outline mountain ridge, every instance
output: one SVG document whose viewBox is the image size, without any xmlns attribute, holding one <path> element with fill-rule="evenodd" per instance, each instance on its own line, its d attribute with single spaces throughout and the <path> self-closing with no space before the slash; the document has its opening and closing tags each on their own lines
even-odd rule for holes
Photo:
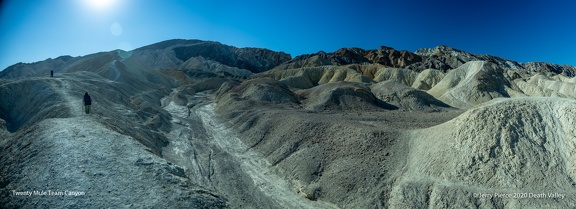
<svg viewBox="0 0 576 209">
<path fill-rule="evenodd" d="M 399 68 L 405 68 L 420 72 L 427 69 L 435 69 L 445 72 L 452 69 L 455 69 L 469 61 L 487 61 L 495 63 L 504 68 L 508 68 L 516 70 L 526 70 L 544 72 L 550 72 L 567 76 L 572 76 L 576 75 L 576 67 L 569 65 L 560 65 L 552 63 L 542 62 L 530 62 L 522 63 L 492 55 L 471 53 L 444 45 L 440 45 L 433 48 L 422 48 L 418 49 L 414 52 L 410 52 L 406 50 L 397 50 L 391 47 L 382 46 L 378 49 L 367 50 L 359 48 L 342 48 L 332 53 L 328 53 L 321 51 L 311 54 L 300 55 L 276 68 L 283 69 L 318 66 L 323 65 L 338 65 L 361 64 L 379 64 L 390 67 Z"/>
<path fill-rule="evenodd" d="M 115 50 L 74 57 L 66 55 L 31 63 L 18 63 L 10 66 L 0 72 L 0 77 L 7 78 L 36 75 L 35 71 L 48 71 L 52 69 L 58 71 L 71 63 L 80 59 L 95 57 L 103 53 L 117 53 L 121 56 L 139 56 L 141 61 L 154 68 L 177 68 L 189 59 L 195 57 L 203 57 L 230 66 L 248 70 L 254 73 L 258 73 L 278 68 L 282 69 L 331 65 L 366 64 L 379 64 L 390 67 L 399 68 L 405 68 L 420 72 L 427 69 L 436 69 L 445 72 L 458 67 L 469 61 L 486 61 L 493 62 L 504 68 L 510 68 L 516 70 L 525 70 L 543 72 L 550 72 L 567 76 L 576 76 L 576 67 L 569 65 L 562 65 L 545 62 L 527 62 L 523 63 L 487 54 L 474 54 L 445 45 L 441 45 L 431 48 L 420 48 L 413 52 L 405 50 L 397 50 L 391 47 L 382 46 L 377 49 L 347 48 L 342 48 L 332 52 L 320 51 L 316 53 L 298 55 L 292 59 L 291 55 L 262 48 L 247 47 L 239 48 L 214 41 L 175 39 L 171 39 L 137 48 L 131 51 Z"/>
</svg>

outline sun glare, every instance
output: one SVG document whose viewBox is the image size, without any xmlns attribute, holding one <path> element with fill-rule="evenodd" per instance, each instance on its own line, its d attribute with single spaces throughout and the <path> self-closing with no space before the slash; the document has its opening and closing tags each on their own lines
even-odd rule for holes
<svg viewBox="0 0 576 209">
<path fill-rule="evenodd" d="M 98 10 L 104 10 L 109 8 L 114 4 L 115 0 L 85 0 L 86 3 L 92 8 Z"/>
</svg>

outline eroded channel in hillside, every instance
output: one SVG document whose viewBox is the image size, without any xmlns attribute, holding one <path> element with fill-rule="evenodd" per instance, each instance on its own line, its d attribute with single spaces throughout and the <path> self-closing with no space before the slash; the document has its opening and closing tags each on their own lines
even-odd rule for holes
<svg viewBox="0 0 576 209">
<path fill-rule="evenodd" d="M 171 140 L 169 145 L 164 150 L 164 157 L 184 168 L 191 179 L 206 187 L 212 188 L 223 193 L 228 193 L 226 198 L 230 198 L 233 205 L 235 200 L 239 200 L 246 196 L 250 197 L 255 191 L 263 195 L 251 201 L 263 201 L 262 206 L 277 206 L 292 208 L 337 208 L 337 206 L 326 202 L 309 200 L 299 194 L 298 189 L 291 181 L 286 179 L 266 158 L 259 153 L 248 148 L 225 124 L 218 120 L 214 111 L 214 103 L 204 103 L 189 109 L 185 106 L 181 106 L 170 102 L 163 107 L 173 116 L 173 128 L 167 137 Z M 234 188 L 225 188 L 231 184 L 223 181 L 235 181 L 239 184 L 248 185 L 249 188 L 239 188 L 243 194 L 227 191 Z M 205 101 L 209 98 L 197 98 Z M 222 175 L 228 173 L 234 175 Z"/>
</svg>

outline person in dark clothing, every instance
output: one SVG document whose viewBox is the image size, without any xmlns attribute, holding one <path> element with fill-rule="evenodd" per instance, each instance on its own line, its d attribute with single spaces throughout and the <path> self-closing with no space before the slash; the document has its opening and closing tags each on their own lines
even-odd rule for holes
<svg viewBox="0 0 576 209">
<path fill-rule="evenodd" d="M 89 92 L 85 92 L 83 100 L 84 101 L 85 113 L 88 114 L 89 114 L 91 105 L 91 98 L 89 94 L 87 93 Z"/>
<path fill-rule="evenodd" d="M 53 77 L 54 72 L 52 71 L 54 70 L 50 70 L 50 77 Z"/>
</svg>

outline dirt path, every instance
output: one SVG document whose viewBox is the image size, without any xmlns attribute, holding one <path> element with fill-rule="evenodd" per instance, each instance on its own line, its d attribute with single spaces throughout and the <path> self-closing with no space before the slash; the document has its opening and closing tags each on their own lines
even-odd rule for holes
<svg viewBox="0 0 576 209">
<path fill-rule="evenodd" d="M 14 205 L 19 201 L 26 201 L 20 205 L 26 208 L 58 208 L 62 207 L 83 208 L 141 208 L 145 207 L 164 208 L 170 207 L 183 208 L 196 208 L 199 200 L 195 188 L 187 182 L 187 178 L 176 176 L 171 172 L 172 166 L 163 159 L 146 151 L 146 147 L 139 143 L 129 136 L 122 135 L 111 130 L 89 117 L 73 117 L 69 118 L 54 118 L 41 121 L 34 132 L 30 132 L 26 139 L 31 141 L 17 149 L 29 154 L 17 153 L 11 153 L 20 158 L 28 158 L 25 162 L 19 165 L 18 169 L 27 174 L 15 179 L 16 187 L 11 189 L 17 191 L 46 191 L 59 192 L 55 195 L 11 196 Z M 10 194 L 9 190 L 3 194 Z M 200 195 L 210 193 L 205 192 Z"/>
<path fill-rule="evenodd" d="M 70 96 L 69 90 L 73 87 L 70 87 L 69 83 L 65 82 L 64 83 L 64 87 L 61 92 L 64 97 L 65 98 L 73 116 L 75 116 L 77 117 L 82 115 L 83 113 L 83 107 L 82 109 L 83 103 L 83 98 L 76 98 L 71 95 Z"/>
<path fill-rule="evenodd" d="M 56 87 L 54 87 L 55 91 L 59 93 L 65 101 L 66 106 L 68 106 L 70 113 L 73 117 L 78 117 L 83 115 L 83 98 L 81 97 L 75 97 L 70 94 L 70 90 L 71 91 L 73 87 L 70 85 L 69 80 L 61 79 L 63 78 L 58 78 L 57 81 L 58 81 L 60 85 Z"/>
</svg>

